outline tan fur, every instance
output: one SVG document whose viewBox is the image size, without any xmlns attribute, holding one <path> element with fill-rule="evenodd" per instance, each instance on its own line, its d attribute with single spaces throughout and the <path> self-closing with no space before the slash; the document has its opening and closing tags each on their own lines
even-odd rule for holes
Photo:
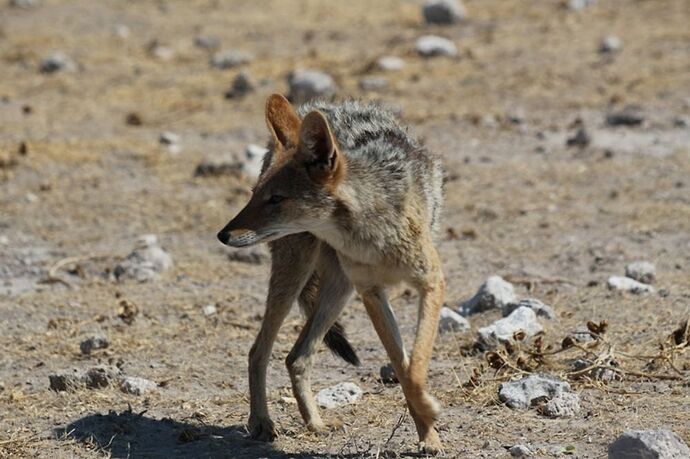
<svg viewBox="0 0 690 459">
<path fill-rule="evenodd" d="M 265 315 L 261 329 L 249 354 L 250 411 L 249 428 L 252 437 L 267 440 L 275 438 L 275 428 L 268 414 L 265 379 L 268 359 L 279 328 L 291 306 L 298 297 L 310 302 L 307 322 L 286 361 L 299 411 L 309 429 L 319 432 L 325 428 L 311 390 L 310 370 L 315 350 L 356 289 L 362 297 L 367 311 L 396 371 L 419 435 L 420 443 L 426 452 L 437 453 L 443 448 L 434 425 L 440 411 L 439 403 L 427 392 L 427 374 L 445 288 L 439 257 L 433 243 L 432 232 L 439 202 L 429 200 L 440 193 L 440 175 L 434 159 L 410 142 L 415 149 L 399 150 L 381 154 L 386 161 L 415 161 L 414 171 L 405 162 L 394 164 L 407 174 L 389 173 L 390 166 L 370 153 L 353 150 L 341 151 L 325 113 L 311 110 L 301 123 L 294 110 L 282 96 L 273 95 L 268 99 L 266 117 L 274 143 L 250 202 L 219 234 L 220 240 L 234 247 L 269 241 L 272 249 L 272 269 Z M 418 328 L 412 353 L 408 358 L 385 288 L 402 281 L 412 285 L 420 294 Z"/>
</svg>

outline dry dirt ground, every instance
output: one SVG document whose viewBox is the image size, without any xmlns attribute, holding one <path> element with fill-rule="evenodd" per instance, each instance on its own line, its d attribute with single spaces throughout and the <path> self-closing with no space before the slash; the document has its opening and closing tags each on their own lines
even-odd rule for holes
<svg viewBox="0 0 690 459">
<path fill-rule="evenodd" d="M 690 47 L 690 7 L 686 0 L 601 0 L 580 12 L 567 11 L 559 1 L 467 0 L 469 19 L 458 26 L 434 27 L 423 24 L 418 1 L 142 1 L 44 0 L 39 7 L 24 9 L 0 5 L 0 423 L 0 457 L 371 457 L 415 454 L 416 434 L 406 411 L 401 389 L 378 382 L 378 370 L 387 360 L 359 301 L 354 299 L 341 317 L 364 365 L 350 368 L 324 350 L 317 356 L 313 379 L 316 390 L 341 381 L 355 381 L 366 393 L 356 404 L 324 412 L 326 419 L 340 419 L 343 426 L 322 437 L 306 432 L 292 399 L 283 362 L 304 321 L 296 311 L 287 320 L 276 343 L 269 372 L 269 404 L 281 435 L 273 445 L 249 441 L 244 428 L 248 412 L 246 355 L 261 320 L 269 264 L 232 261 L 214 235 L 246 201 L 252 183 L 240 176 L 194 177 L 201 160 L 241 153 L 247 143 L 264 143 L 263 103 L 271 92 L 287 92 L 286 75 L 297 66 L 328 70 L 340 86 L 339 96 L 381 100 L 400 111 L 403 120 L 444 160 L 448 175 L 443 231 L 439 242 L 452 306 L 469 297 L 487 276 L 495 273 L 514 280 L 519 295 L 536 297 L 556 308 L 557 319 L 544 322 L 547 354 L 588 321 L 608 321 L 608 330 L 592 352 L 599 353 L 612 345 L 624 379 L 606 384 L 585 379 L 570 381 L 582 398 L 582 412 L 570 419 L 546 419 L 534 411 L 516 412 L 497 402 L 497 385 L 523 371 L 546 371 L 568 379 L 572 360 L 587 354 L 579 347 L 517 363 L 516 355 L 506 355 L 503 369 L 490 368 L 484 354 L 471 350 L 476 330 L 500 317 L 496 311 L 471 317 L 472 331 L 440 336 L 430 368 L 430 387 L 445 407 L 438 426 L 449 457 L 508 457 L 506 447 L 522 442 L 540 456 L 605 457 L 607 444 L 625 429 L 668 427 L 690 444 L 690 352 L 659 347 L 690 313 Z M 147 396 L 126 395 L 116 388 L 55 393 L 49 389 L 48 375 L 63 369 L 86 368 L 97 363 L 116 363 L 129 375 L 149 378 L 161 386 Z M 174 259 L 174 267 L 153 283 L 114 282 L 108 274 L 141 234 L 155 233 Z M 239 69 L 219 70 L 209 66 L 209 52 L 194 45 L 196 35 L 217 36 L 222 48 L 250 52 L 255 58 L 244 67 L 260 85 L 241 101 L 222 97 Z M 641 296 L 608 291 L 605 280 L 639 258 L 657 264 L 657 293 Z M 414 39 L 429 32 L 444 35 L 459 45 L 459 58 L 422 59 L 414 53 Z M 406 68 L 386 75 L 388 86 L 374 93 L 358 89 L 361 78 L 379 73 L 370 64 L 381 55 L 402 56 Z M 409 347 L 416 319 L 416 298 L 401 287 L 393 292 L 395 308 Z M 608 127 L 603 120 L 607 111 L 635 104 L 646 117 L 641 127 Z M 59 49 L 76 62 L 75 70 L 43 75 L 40 60 Z M 96 330 L 108 335 L 110 348 L 81 356 L 80 339 Z M 565 147 L 579 117 L 593 137 L 588 148 Z M 622 38 L 623 50 L 610 57 L 597 52 L 601 39 L 610 33 Z M 164 130 L 182 137 L 182 151 L 174 155 L 157 141 Z M 139 316 L 128 326 L 117 315 L 123 299 L 138 306 Z M 153 41 L 172 50 L 171 59 L 156 58 L 149 50 Z M 67 282 L 49 282 L 49 269 L 62 261 L 56 275 Z M 141 118 L 139 127 L 124 122 L 130 112 Z M 206 304 L 218 305 L 215 316 L 202 313 Z"/>
</svg>

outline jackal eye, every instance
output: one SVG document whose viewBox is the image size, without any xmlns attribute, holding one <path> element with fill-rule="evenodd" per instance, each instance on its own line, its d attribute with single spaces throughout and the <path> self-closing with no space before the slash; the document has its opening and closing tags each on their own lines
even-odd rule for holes
<svg viewBox="0 0 690 459">
<path fill-rule="evenodd" d="M 277 204 L 281 202 L 285 199 L 285 197 L 278 195 L 271 195 L 268 201 L 269 203 L 273 204 Z"/>
</svg>

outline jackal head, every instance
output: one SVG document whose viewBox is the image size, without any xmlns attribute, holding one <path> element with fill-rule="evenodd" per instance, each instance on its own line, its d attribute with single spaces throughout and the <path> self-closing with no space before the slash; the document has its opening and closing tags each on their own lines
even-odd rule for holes
<svg viewBox="0 0 690 459">
<path fill-rule="evenodd" d="M 218 239 L 223 243 L 237 248 L 274 240 L 293 233 L 318 231 L 328 228 L 338 204 L 337 188 L 346 175 L 346 160 L 338 150 L 337 144 L 325 116 L 319 111 L 311 111 L 302 120 L 284 96 L 275 94 L 269 97 L 266 106 L 266 121 L 272 139 L 262 171 L 249 202 L 218 234 Z"/>
</svg>

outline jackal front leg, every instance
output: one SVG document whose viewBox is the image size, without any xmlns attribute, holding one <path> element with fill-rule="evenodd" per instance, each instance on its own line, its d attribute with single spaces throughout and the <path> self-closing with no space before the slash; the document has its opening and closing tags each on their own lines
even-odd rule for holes
<svg viewBox="0 0 690 459">
<path fill-rule="evenodd" d="M 266 394 L 266 372 L 270 355 L 280 327 L 293 304 L 314 270 L 316 257 L 318 252 L 318 242 L 313 236 L 306 234 L 298 234 L 285 237 L 271 244 L 272 258 L 272 267 L 265 313 L 260 330 L 249 353 L 249 372 L 250 412 L 248 427 L 251 438 L 267 441 L 273 440 L 276 435 L 275 426 L 269 415 Z"/>
</svg>

